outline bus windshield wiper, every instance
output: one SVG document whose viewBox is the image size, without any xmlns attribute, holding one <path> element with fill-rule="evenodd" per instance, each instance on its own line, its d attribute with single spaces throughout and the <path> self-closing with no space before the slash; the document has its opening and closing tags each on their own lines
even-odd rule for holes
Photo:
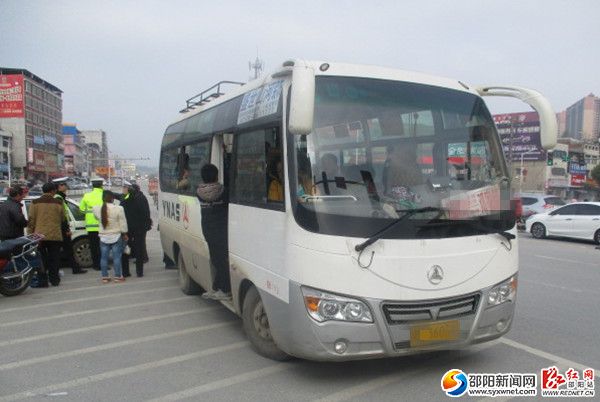
<svg viewBox="0 0 600 402">
<path fill-rule="evenodd" d="M 400 213 L 404 212 L 405 214 L 398 218 L 378 232 L 373 235 L 368 239 L 362 243 L 355 246 L 355 251 L 360 252 L 364 250 L 364 249 L 378 240 L 383 237 L 384 234 L 393 227 L 400 222 L 401 222 L 418 213 L 429 212 L 442 212 L 443 210 L 439 208 L 435 207 L 425 207 L 421 208 L 402 210 L 396 210 L 396 212 Z"/>
</svg>

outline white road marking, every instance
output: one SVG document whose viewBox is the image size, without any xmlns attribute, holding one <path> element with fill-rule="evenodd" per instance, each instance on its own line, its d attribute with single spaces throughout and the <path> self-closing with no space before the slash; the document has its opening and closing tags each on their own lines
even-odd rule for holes
<svg viewBox="0 0 600 402">
<path fill-rule="evenodd" d="M 215 381 L 168 395 L 151 400 L 148 402 L 165 402 L 176 401 L 197 396 L 204 393 L 236 385 L 245 382 L 270 375 L 276 373 L 281 372 L 293 367 L 293 363 L 280 363 L 257 370 L 230 377 L 222 380 Z"/>
<path fill-rule="evenodd" d="M 0 328 L 21 325 L 50 320 L 73 317 L 102 312 L 122 310 L 125 308 L 130 309 L 130 308 L 162 304 L 183 300 L 191 300 L 189 296 L 180 297 L 169 299 L 154 300 L 149 302 L 121 305 L 111 307 L 96 309 L 79 311 L 54 315 L 51 315 L 35 318 L 19 321 L 15 321 L 3 323 L 0 323 Z"/>
<path fill-rule="evenodd" d="M 68 357 L 78 356 L 95 352 L 108 350 L 130 345 L 136 345 L 143 342 L 147 342 L 185 335 L 193 333 L 201 332 L 233 325 L 236 321 L 219 323 L 189 328 L 183 330 L 170 332 L 122 341 L 116 342 L 85 348 L 33 358 L 22 360 L 0 365 L 0 371 L 18 368 L 51 361 Z"/>
<path fill-rule="evenodd" d="M 539 357 L 543 358 L 552 362 L 556 362 L 561 365 L 568 366 L 573 368 L 582 369 L 592 368 L 592 367 L 579 363 L 575 362 L 547 352 L 528 346 L 507 338 L 500 338 L 500 342 L 512 347 L 518 349 L 522 350 Z M 597 368 L 593 370 L 598 371 Z"/>
<path fill-rule="evenodd" d="M 13 401 L 28 398 L 34 396 L 58 391 L 62 391 L 80 386 L 136 373 L 200 358 L 216 354 L 230 351 L 242 348 L 248 345 L 248 341 L 244 341 L 223 346 L 211 348 L 198 352 L 190 353 L 142 364 L 83 377 L 62 383 L 54 384 L 0 397 L 0 401 Z"/>
<path fill-rule="evenodd" d="M 3 313 L 33 309 L 38 309 L 50 306 L 55 306 L 65 304 L 76 303 L 95 300 L 99 300 L 109 298 L 113 298 L 117 296 L 139 295 L 140 294 L 156 292 L 162 290 L 169 290 L 175 288 L 172 286 L 166 286 L 162 287 L 136 291 L 130 292 L 126 292 L 118 293 L 118 295 L 112 294 L 108 294 L 97 296 L 66 300 L 54 302 L 46 302 L 42 300 L 38 304 L 5 309 L 5 308 L 0 309 L 0 317 Z"/>
<path fill-rule="evenodd" d="M 61 281 L 61 286 L 73 284 L 78 283 L 93 283 L 98 281 L 98 277 L 100 271 L 93 271 L 92 269 L 88 269 L 88 274 L 78 275 L 76 276 L 81 277 L 82 275 L 86 279 L 70 279 L 75 275 L 67 274 L 67 280 L 63 276 L 63 281 Z M 176 277 L 176 270 L 167 270 L 164 272 L 160 272 L 144 274 L 144 278 L 152 278 L 158 276 L 162 276 L 170 274 Z M 62 269 L 68 272 L 68 269 Z M 145 281 L 142 278 L 141 281 Z M 135 281 L 136 279 L 132 279 Z"/>
<path fill-rule="evenodd" d="M 393 373 L 385 375 L 369 381 L 364 382 L 358 385 L 339 391 L 318 399 L 314 400 L 314 402 L 338 402 L 348 400 L 393 383 L 396 383 L 406 375 L 416 375 L 422 372 L 427 372 L 429 368 L 418 369 L 405 371 L 401 373 Z M 475 345 L 464 350 L 470 354 L 479 352 L 490 348 L 499 344 L 497 340 L 487 343 Z M 440 373 L 440 379 L 441 377 L 442 373 Z"/>
<path fill-rule="evenodd" d="M 84 287 L 61 289 L 57 289 L 47 294 L 50 296 L 57 294 L 61 294 L 94 289 L 105 289 L 109 286 L 118 285 L 113 283 L 105 284 L 101 283 L 101 279 L 100 275 L 97 279 L 97 284 L 93 286 L 88 286 Z M 153 279 L 148 280 L 132 281 L 127 281 L 124 283 L 119 283 L 118 286 L 119 289 L 132 287 L 137 285 L 141 285 L 149 283 L 172 281 L 176 278 L 174 276 L 173 278 Z"/>
<path fill-rule="evenodd" d="M 534 255 L 534 257 L 559 261 L 566 262 L 578 265 L 582 264 L 596 267 L 600 266 L 600 264 L 578 261 L 570 259 L 566 259 L 548 256 L 542 255 Z"/>
<path fill-rule="evenodd" d="M 7 346 L 57 337 L 98 330 L 123 326 L 169 318 L 177 317 L 185 315 L 194 314 L 212 310 L 216 310 L 221 306 L 215 307 L 200 308 L 172 313 L 144 317 L 137 319 L 131 319 L 109 323 L 97 325 L 50 333 L 8 340 L 6 341 L 0 341 L 0 347 Z"/>
<path fill-rule="evenodd" d="M 571 288 L 547 283 L 538 281 L 533 281 L 519 278 L 519 282 L 530 283 L 534 285 L 540 285 L 548 287 L 566 291 L 571 291 L 577 293 L 591 293 L 593 294 L 598 292 L 595 292 L 576 288 Z"/>
</svg>

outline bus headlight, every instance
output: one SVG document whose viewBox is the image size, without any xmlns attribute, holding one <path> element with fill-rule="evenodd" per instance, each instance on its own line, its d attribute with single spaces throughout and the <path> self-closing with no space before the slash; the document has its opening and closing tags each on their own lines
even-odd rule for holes
<svg viewBox="0 0 600 402">
<path fill-rule="evenodd" d="M 498 305 L 507 301 L 513 301 L 516 295 L 517 287 L 517 276 L 515 275 L 507 280 L 495 286 L 489 291 L 487 301 L 487 307 Z"/>
<path fill-rule="evenodd" d="M 362 301 L 309 288 L 303 287 L 301 288 L 308 314 L 314 319 L 319 322 L 331 320 L 344 321 L 373 323 L 372 315 L 369 307 Z"/>
</svg>

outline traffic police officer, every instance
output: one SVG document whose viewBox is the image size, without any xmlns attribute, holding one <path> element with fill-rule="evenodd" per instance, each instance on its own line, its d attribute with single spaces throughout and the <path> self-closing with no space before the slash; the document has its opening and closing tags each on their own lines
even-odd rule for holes
<svg viewBox="0 0 600 402">
<path fill-rule="evenodd" d="M 94 270 L 100 270 L 100 251 L 99 228 L 99 222 L 95 217 L 93 213 L 93 207 L 97 205 L 102 205 L 103 201 L 103 188 L 104 180 L 101 178 L 91 178 L 92 190 L 84 195 L 79 206 L 80 210 L 85 214 L 86 228 L 88 235 L 92 257 Z"/>
<path fill-rule="evenodd" d="M 74 258 L 73 251 L 73 246 L 71 236 L 71 215 L 70 215 L 66 199 L 66 192 L 68 189 L 67 181 L 68 177 L 61 177 L 52 181 L 57 185 L 57 191 L 55 198 L 62 200 L 65 217 L 62 228 L 63 239 L 62 248 L 64 258 L 72 269 L 72 274 L 83 274 L 87 272 L 87 270 L 82 269 L 77 263 Z"/>
</svg>

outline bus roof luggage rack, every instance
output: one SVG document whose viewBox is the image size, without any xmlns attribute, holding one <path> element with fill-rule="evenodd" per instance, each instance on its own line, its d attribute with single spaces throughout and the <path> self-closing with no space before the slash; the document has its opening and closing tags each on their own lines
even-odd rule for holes
<svg viewBox="0 0 600 402">
<path fill-rule="evenodd" d="M 180 113 L 185 113 L 195 108 L 195 106 L 200 106 L 225 94 L 221 90 L 221 85 L 245 85 L 245 83 L 233 81 L 221 81 L 207 89 L 195 96 L 186 100 L 186 108 L 180 110 Z"/>
</svg>

